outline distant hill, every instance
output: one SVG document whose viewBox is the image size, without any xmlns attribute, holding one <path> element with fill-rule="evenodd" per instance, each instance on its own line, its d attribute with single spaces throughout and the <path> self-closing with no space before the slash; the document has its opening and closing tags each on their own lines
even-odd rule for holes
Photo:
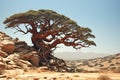
<svg viewBox="0 0 120 80">
<path fill-rule="evenodd" d="M 98 71 L 109 72 L 107 71 L 111 72 L 115 72 L 120 73 L 120 53 L 118 53 L 116 54 L 107 56 L 103 57 L 102 57 L 91 59 L 76 60 L 72 61 L 67 61 L 68 65 L 72 65 L 71 64 L 77 67 L 78 68 L 85 69 L 83 70 L 93 71 L 91 70 L 96 71 Z"/>
<path fill-rule="evenodd" d="M 102 57 L 104 57 L 112 54 L 97 53 L 92 52 L 88 53 L 84 53 L 80 52 L 82 53 L 78 52 L 55 52 L 55 54 L 54 55 L 60 58 L 67 60 L 74 60 L 87 59 L 92 59 Z"/>
</svg>

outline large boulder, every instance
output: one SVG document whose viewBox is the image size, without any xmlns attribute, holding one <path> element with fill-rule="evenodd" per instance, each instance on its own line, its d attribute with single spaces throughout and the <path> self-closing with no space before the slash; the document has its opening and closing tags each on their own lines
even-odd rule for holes
<svg viewBox="0 0 120 80">
<path fill-rule="evenodd" d="M 24 60 L 21 59 L 19 54 L 17 53 L 16 55 L 15 53 L 10 55 L 6 58 L 8 59 L 3 60 L 7 63 L 8 68 L 11 69 L 18 68 L 27 69 L 33 65 L 28 61 Z"/>
<path fill-rule="evenodd" d="M 2 46 L 1 49 L 3 51 L 9 53 L 7 54 L 12 54 L 13 53 L 15 49 L 15 45 L 13 44 L 6 44 Z"/>
<path fill-rule="evenodd" d="M 30 60 L 30 61 L 33 65 L 38 67 L 40 62 L 40 56 L 38 55 L 33 55 Z"/>
<path fill-rule="evenodd" d="M 39 66 L 40 60 L 40 56 L 39 56 L 37 51 L 32 51 L 28 53 L 22 53 L 20 54 L 20 58 L 24 60 L 30 61 L 32 65 L 37 66 Z"/>
</svg>

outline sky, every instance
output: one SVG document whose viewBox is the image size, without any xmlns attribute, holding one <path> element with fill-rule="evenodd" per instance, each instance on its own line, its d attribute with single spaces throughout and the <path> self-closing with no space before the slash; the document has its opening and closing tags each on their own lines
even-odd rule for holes
<svg viewBox="0 0 120 80">
<path fill-rule="evenodd" d="M 82 48 L 81 50 L 77 50 L 77 51 L 71 48 L 60 46 L 61 47 L 57 49 L 56 52 L 67 52 L 86 53 L 102 53 L 109 54 L 120 53 L 120 14 L 120 0 L 1 0 L 0 3 L 0 31 L 2 31 L 11 36 L 14 38 L 18 37 L 20 40 L 24 40 L 25 41 L 29 44 L 31 44 L 30 38 L 31 36 L 30 34 L 26 35 L 19 33 L 14 34 L 15 30 L 11 29 L 5 29 L 5 24 L 3 24 L 3 21 L 8 17 L 14 14 L 29 11 L 27 10 L 31 10 L 48 9 L 53 10 L 60 14 L 62 14 L 77 22 L 77 24 L 83 27 L 87 27 L 91 29 L 93 34 L 97 37 L 96 38 L 91 40 L 95 41 L 96 45 L 97 45 L 96 47 L 92 46 L 89 48 Z M 65 55 L 63 54 L 62 54 L 63 56 Z"/>
</svg>

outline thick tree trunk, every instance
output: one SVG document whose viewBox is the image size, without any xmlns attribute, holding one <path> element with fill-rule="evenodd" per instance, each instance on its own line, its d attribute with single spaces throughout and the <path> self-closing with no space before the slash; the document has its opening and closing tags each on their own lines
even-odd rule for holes
<svg viewBox="0 0 120 80">
<path fill-rule="evenodd" d="M 56 45 L 62 42 L 62 41 L 58 39 L 59 40 L 56 40 L 50 45 L 43 43 L 42 40 L 38 39 L 36 36 L 32 36 L 31 39 L 35 49 L 39 51 L 39 55 L 38 53 L 40 59 L 39 60 L 39 66 L 47 66 L 49 70 L 51 70 L 61 72 L 65 71 L 70 72 L 75 72 L 76 68 L 74 69 L 66 65 L 65 61 L 61 59 L 57 58 L 52 55 L 52 51 L 51 48 L 56 47 Z"/>
<path fill-rule="evenodd" d="M 42 39 L 41 41 L 40 39 L 35 36 L 37 35 L 32 35 L 31 39 L 33 44 L 33 47 L 37 50 L 39 50 L 39 55 L 41 55 L 41 53 L 44 58 L 48 57 L 51 52 L 50 47 L 49 49 L 48 45 L 43 42 L 42 43 Z M 42 56 L 41 59 L 43 59 Z"/>
</svg>

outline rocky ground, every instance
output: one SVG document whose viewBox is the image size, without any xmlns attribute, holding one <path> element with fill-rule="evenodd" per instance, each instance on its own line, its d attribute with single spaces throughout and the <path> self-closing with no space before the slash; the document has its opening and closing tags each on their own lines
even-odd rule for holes
<svg viewBox="0 0 120 80">
<path fill-rule="evenodd" d="M 115 55 L 111 55 L 103 58 L 98 58 L 87 60 L 70 61 L 66 61 L 68 67 L 69 65 L 71 70 L 67 72 L 66 71 L 58 72 L 47 70 L 49 69 L 45 66 L 41 67 L 37 67 L 39 66 L 39 58 L 38 54 L 39 52 L 35 50 L 35 49 L 30 46 L 28 46 L 26 42 L 22 41 L 21 42 L 18 38 L 14 39 L 11 37 L 2 32 L 0 32 L 0 80 L 37 80 L 120 80 L 120 53 Z M 102 75 L 105 75 L 101 77 L 109 77 L 109 79 L 100 79 L 101 74 Z"/>
</svg>

